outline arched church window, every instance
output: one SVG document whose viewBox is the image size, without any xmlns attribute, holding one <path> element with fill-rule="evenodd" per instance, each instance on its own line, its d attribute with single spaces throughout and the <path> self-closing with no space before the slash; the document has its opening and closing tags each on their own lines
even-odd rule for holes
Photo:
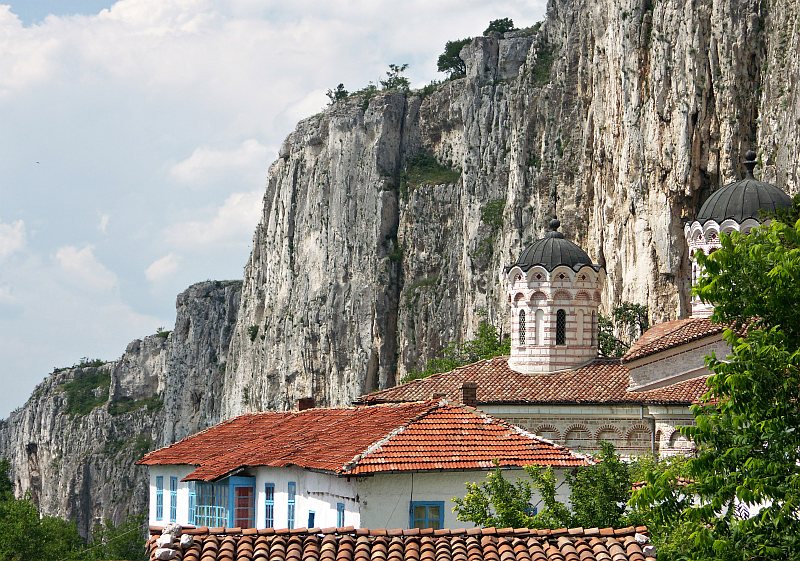
<svg viewBox="0 0 800 561">
<path fill-rule="evenodd" d="M 585 327 L 584 316 L 584 310 L 578 310 L 577 315 L 577 342 L 580 346 L 584 345 L 585 338 L 584 331 Z"/>
<path fill-rule="evenodd" d="M 593 311 L 591 315 L 591 323 L 590 327 L 591 331 L 591 346 L 596 346 L 596 313 Z"/>
<path fill-rule="evenodd" d="M 518 340 L 520 345 L 525 345 L 526 316 L 525 311 L 521 310 L 519 313 L 518 324 Z"/>
<path fill-rule="evenodd" d="M 544 311 L 541 309 L 537 309 L 535 313 L 535 345 L 544 345 Z"/>
<path fill-rule="evenodd" d="M 558 309 L 556 316 L 556 345 L 566 345 L 566 312 L 562 309 Z"/>
</svg>

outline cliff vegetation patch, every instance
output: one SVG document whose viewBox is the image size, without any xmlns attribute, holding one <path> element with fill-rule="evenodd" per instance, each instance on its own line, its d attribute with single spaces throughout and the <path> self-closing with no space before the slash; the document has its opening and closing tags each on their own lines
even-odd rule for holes
<svg viewBox="0 0 800 561">
<path fill-rule="evenodd" d="M 109 414 L 116 416 L 141 409 L 145 409 L 150 412 L 158 411 L 163 408 L 163 401 L 157 394 L 150 397 L 136 400 L 126 397 L 119 398 L 110 403 L 108 409 Z"/>
<path fill-rule="evenodd" d="M 77 371 L 75 376 L 72 380 L 61 385 L 60 389 L 66 393 L 67 401 L 67 413 L 71 415 L 87 415 L 95 408 L 104 404 L 108 400 L 111 378 L 110 371 L 105 367 L 84 367 Z"/>
<path fill-rule="evenodd" d="M 402 173 L 400 189 L 403 194 L 422 185 L 452 184 L 457 182 L 462 174 L 459 170 L 447 167 L 439 163 L 433 155 L 427 152 L 422 152 L 408 158 L 405 171 Z"/>
</svg>

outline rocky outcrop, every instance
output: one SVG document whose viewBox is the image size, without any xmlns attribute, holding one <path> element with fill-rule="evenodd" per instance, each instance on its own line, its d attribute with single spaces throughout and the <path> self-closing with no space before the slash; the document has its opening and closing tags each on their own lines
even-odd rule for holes
<svg viewBox="0 0 800 561">
<path fill-rule="evenodd" d="M 798 149 L 798 5 L 789 1 L 685 2 L 552 0 L 542 26 L 501 36 L 477 38 L 461 52 L 467 63 L 467 77 L 442 84 L 431 95 L 384 93 L 369 99 L 356 95 L 305 121 L 287 139 L 270 171 L 264 209 L 245 274 L 243 297 L 224 385 L 223 416 L 254 409 L 291 407 L 298 398 L 313 396 L 318 403 L 345 405 L 362 392 L 393 384 L 407 369 L 419 365 L 445 342 L 471 336 L 482 308 L 496 325 L 506 326 L 507 314 L 499 274 L 530 241 L 541 235 L 549 216 L 558 214 L 565 232 L 608 268 L 604 309 L 623 300 L 649 304 L 653 322 L 671 319 L 687 313 L 688 271 L 682 225 L 712 190 L 737 177 L 744 150 L 757 144 L 765 177 L 797 192 L 799 172 L 791 159 Z M 420 154 L 432 154 L 443 165 L 457 171 L 458 180 L 439 181 L 434 173 L 417 185 L 408 183 Z"/>
<path fill-rule="evenodd" d="M 76 522 L 81 533 L 87 535 L 96 523 L 108 518 L 118 523 L 131 514 L 144 513 L 147 502 L 147 469 L 133 465 L 145 453 L 219 421 L 222 372 L 238 307 L 241 282 L 210 282 L 195 284 L 177 297 L 176 329 L 133 341 L 119 360 L 103 364 L 93 362 L 55 371 L 38 386 L 26 404 L 0 425 L 0 456 L 10 459 L 16 494 L 20 496 L 28 493 L 43 513 L 65 517 Z"/>
</svg>

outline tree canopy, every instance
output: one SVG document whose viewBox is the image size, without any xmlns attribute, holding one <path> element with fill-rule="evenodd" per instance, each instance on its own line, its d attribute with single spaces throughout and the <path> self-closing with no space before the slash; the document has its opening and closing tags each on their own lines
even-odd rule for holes
<svg viewBox="0 0 800 561">
<path fill-rule="evenodd" d="M 466 76 L 466 63 L 460 56 L 460 51 L 473 39 L 469 38 L 459 40 L 447 41 L 444 52 L 439 56 L 437 63 L 437 68 L 439 72 L 447 73 L 449 79 L 460 78 Z"/>
<path fill-rule="evenodd" d="M 514 24 L 512 18 L 499 18 L 501 19 L 491 20 L 488 26 L 483 33 L 484 36 L 488 35 L 492 32 L 496 32 L 503 33 L 510 31 L 515 30 Z"/>
<path fill-rule="evenodd" d="M 79 534 L 74 523 L 50 516 L 41 516 L 35 504 L 27 497 L 16 499 L 13 494 L 13 487 L 10 477 L 10 464 L 4 457 L 0 462 L 0 561 L 66 561 L 71 560 L 92 561 L 122 559 L 130 560 L 145 559 L 144 516 L 132 517 L 118 526 L 107 520 L 95 530 L 93 541 L 87 544 Z"/>
<path fill-rule="evenodd" d="M 712 373 L 703 402 L 692 407 L 696 425 L 680 429 L 693 440 L 698 450 L 681 471 L 647 478 L 649 483 L 632 500 L 638 507 L 653 509 L 654 529 L 668 548 L 659 554 L 660 559 L 684 558 L 737 560 L 770 558 L 800 559 L 800 372 L 800 317 L 795 310 L 800 298 L 800 222 L 796 212 L 746 234 L 720 235 L 721 249 L 698 259 L 704 270 L 695 290 L 701 299 L 714 305 L 713 320 L 729 326 L 723 336 L 732 349 L 728 357 L 710 356 L 706 363 Z"/>
</svg>

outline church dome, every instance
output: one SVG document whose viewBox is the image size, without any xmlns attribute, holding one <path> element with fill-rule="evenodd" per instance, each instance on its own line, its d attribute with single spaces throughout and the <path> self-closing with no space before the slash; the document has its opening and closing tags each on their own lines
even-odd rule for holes
<svg viewBox="0 0 800 561">
<path fill-rule="evenodd" d="M 559 266 L 565 265 L 572 268 L 577 269 L 585 265 L 592 265 L 592 261 L 586 252 L 577 245 L 566 239 L 563 233 L 557 231 L 560 226 L 560 220 L 554 219 L 550 221 L 550 230 L 545 237 L 534 242 L 521 254 L 515 265 L 526 271 L 532 267 L 539 265 L 550 271 Z"/>
<path fill-rule="evenodd" d="M 783 190 L 774 185 L 756 180 L 753 175 L 753 170 L 756 164 L 756 154 L 751 150 L 746 155 L 745 165 L 747 170 L 745 178 L 727 185 L 716 191 L 707 199 L 698 212 L 696 220 L 701 223 L 713 220 L 719 224 L 728 219 L 732 219 L 740 224 L 748 219 L 763 220 L 762 212 L 773 212 L 780 208 L 787 208 L 792 206 L 792 200 Z"/>
</svg>

